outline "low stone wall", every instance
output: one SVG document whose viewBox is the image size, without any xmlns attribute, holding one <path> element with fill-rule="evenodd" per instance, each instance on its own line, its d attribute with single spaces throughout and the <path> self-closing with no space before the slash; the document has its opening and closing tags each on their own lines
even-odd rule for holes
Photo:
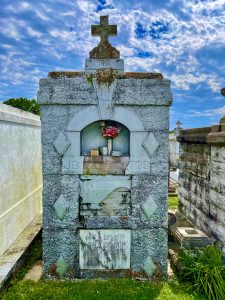
<svg viewBox="0 0 225 300">
<path fill-rule="evenodd" d="M 225 121 L 223 117 L 220 124 L 210 127 L 182 130 L 177 138 L 180 143 L 179 178 L 179 198 L 181 211 L 198 227 L 211 237 L 219 242 L 223 248 L 225 254 Z"/>
<path fill-rule="evenodd" d="M 41 211 L 41 196 L 42 184 L 41 161 L 41 147 L 40 118 L 34 115 L 4 104 L 0 104 L 0 184 L 1 188 L 0 197 L 0 256 L 6 251 L 30 223 Z"/>
</svg>

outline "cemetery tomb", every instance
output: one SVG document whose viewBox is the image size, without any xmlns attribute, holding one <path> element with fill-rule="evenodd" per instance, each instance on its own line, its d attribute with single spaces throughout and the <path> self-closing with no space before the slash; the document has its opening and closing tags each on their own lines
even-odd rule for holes
<svg viewBox="0 0 225 300">
<path fill-rule="evenodd" d="M 41 79 L 38 94 L 38 100 L 41 105 L 43 163 L 43 256 L 45 277 L 52 278 L 145 277 L 167 277 L 167 201 L 168 177 L 168 137 L 169 107 L 171 103 L 170 81 L 165 79 L 158 73 L 130 73 L 124 71 L 124 62 L 118 50 L 109 43 L 109 36 L 118 34 L 116 25 L 109 25 L 107 16 L 100 16 L 100 25 L 92 25 L 92 35 L 100 35 L 100 42 L 91 52 L 85 63 L 85 70 L 80 72 L 50 72 L 47 78 Z"/>
</svg>

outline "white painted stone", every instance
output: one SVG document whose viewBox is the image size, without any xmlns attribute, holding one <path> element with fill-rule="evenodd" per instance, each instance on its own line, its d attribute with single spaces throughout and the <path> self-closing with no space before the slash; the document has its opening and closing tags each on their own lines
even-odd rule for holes
<svg viewBox="0 0 225 300">
<path fill-rule="evenodd" d="M 67 271 L 69 267 L 69 265 L 65 259 L 64 260 L 63 256 L 59 256 L 61 257 L 57 260 L 56 265 L 56 271 L 60 276 L 64 275 Z"/>
<path fill-rule="evenodd" d="M 65 135 L 64 135 L 61 131 L 55 140 L 53 144 L 56 149 L 61 156 L 64 154 L 68 147 L 69 147 L 70 143 Z"/>
<path fill-rule="evenodd" d="M 69 206 L 63 195 L 61 194 L 59 198 L 56 201 L 53 206 L 55 211 L 57 215 L 60 219 L 63 219 L 66 213 L 69 208 Z"/>
<path fill-rule="evenodd" d="M 126 169 L 125 174 L 128 175 L 148 174 L 149 174 L 151 169 L 150 162 L 149 160 L 143 160 L 142 158 L 138 157 L 131 156 L 130 159 L 130 161 Z"/>
<path fill-rule="evenodd" d="M 157 269 L 157 267 L 154 263 L 151 257 L 150 256 L 144 261 L 143 265 L 143 269 L 149 278 L 150 277 L 151 277 L 156 269 Z"/>
<path fill-rule="evenodd" d="M 16 123 L 21 124 L 31 125 L 32 126 L 39 127 L 41 126 L 40 121 L 40 117 L 32 113 L 27 112 L 23 110 L 15 108 L 11 106 L 1 103 L 0 104 L 0 120 L 4 122 Z"/>
<path fill-rule="evenodd" d="M 155 201 L 154 197 L 150 196 L 149 196 L 147 200 L 146 200 L 142 206 L 142 210 L 143 210 L 147 218 L 150 219 L 153 214 L 154 214 L 158 207 L 157 203 Z"/>
<path fill-rule="evenodd" d="M 131 131 L 144 131 L 143 123 L 142 122 L 138 117 L 133 110 L 129 108 L 117 107 L 116 107 L 114 111 L 114 113 L 112 117 L 112 120 L 120 123 L 124 125 Z M 70 122 L 67 128 L 67 131 L 80 131 L 88 125 L 94 122 L 99 120 L 99 115 L 98 110 L 96 106 L 91 106 L 83 110 L 76 113 Z"/>
<path fill-rule="evenodd" d="M 14 264 L 11 262 L 6 263 L 2 264 L 4 265 L 0 265 L 0 278 L 2 277 L 6 277 L 12 268 Z"/>
<path fill-rule="evenodd" d="M 117 269 L 130 269 L 130 258 L 131 236 L 131 231 L 128 229 L 102 229 L 100 230 L 80 230 L 80 246 L 79 261 L 81 269 L 98 269 L 102 270 Z"/>
<path fill-rule="evenodd" d="M 118 72 L 123 73 L 124 71 L 124 60 L 122 59 L 85 59 L 85 72 L 88 73 L 92 73 L 96 71 L 98 69 L 112 69 Z"/>
<path fill-rule="evenodd" d="M 131 108 L 116 107 L 114 111 L 113 120 L 114 120 L 121 123 L 127 127 L 130 131 L 144 131 L 143 123 L 142 122 Z"/>
<path fill-rule="evenodd" d="M 179 151 L 179 143 L 176 139 L 177 135 L 173 133 L 169 135 L 169 158 L 170 168 L 176 168 L 178 167 Z"/>
<path fill-rule="evenodd" d="M 159 143 L 152 132 L 150 132 L 145 140 L 142 145 L 150 157 L 152 156 L 159 146 Z"/>
<path fill-rule="evenodd" d="M 98 120 L 99 120 L 99 115 L 98 110 L 96 106 L 90 106 L 87 108 L 83 109 L 83 110 L 76 113 L 70 122 L 67 128 L 67 131 L 80 131 L 85 127 L 90 124 Z"/>
<path fill-rule="evenodd" d="M 117 79 L 114 80 L 110 85 L 98 83 L 96 79 L 97 78 L 93 78 L 93 85 L 97 94 L 98 98 L 98 103 L 99 119 L 107 120 L 112 118 L 113 108 L 112 98 L 114 90 L 115 90 L 117 82 Z"/>
<path fill-rule="evenodd" d="M 83 163 L 84 157 L 82 156 L 64 156 L 62 160 L 62 173 L 65 174 L 83 174 Z"/>
<path fill-rule="evenodd" d="M 137 131 L 133 132 L 130 132 L 130 161 L 125 172 L 125 174 L 134 174 L 132 175 L 141 174 L 150 174 L 151 168 L 150 162 L 150 158 L 148 154 L 145 150 L 142 145 L 144 141 L 146 138 L 146 132 Z"/>
<path fill-rule="evenodd" d="M 69 157 L 73 156 L 75 157 L 79 157 L 81 153 L 80 145 L 81 141 L 80 143 L 81 136 L 80 138 L 80 132 L 72 131 L 67 131 L 66 133 L 68 140 L 70 144 L 70 145 L 67 149 L 66 153 L 65 153 L 64 157 L 68 156 Z"/>
<path fill-rule="evenodd" d="M 149 163 L 150 159 L 148 154 L 145 150 L 142 145 L 146 138 L 146 132 L 131 132 L 130 135 L 130 154 L 131 158 L 136 158 L 130 160 L 137 161 L 139 160 L 144 161 L 148 161 Z"/>
<path fill-rule="evenodd" d="M 0 205 L 0 256 L 10 247 L 17 238 L 41 211 L 42 174 L 41 165 L 41 145 L 40 118 L 35 115 L 4 104 L 0 104 L 0 167 L 0 184 L 1 188 Z"/>
</svg>

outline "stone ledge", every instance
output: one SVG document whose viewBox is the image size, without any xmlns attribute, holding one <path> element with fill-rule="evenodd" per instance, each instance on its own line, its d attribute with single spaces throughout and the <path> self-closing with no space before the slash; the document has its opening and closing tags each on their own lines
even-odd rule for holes
<svg viewBox="0 0 225 300">
<path fill-rule="evenodd" d="M 6 288 L 9 282 L 12 277 L 16 272 L 24 263 L 26 259 L 26 256 L 36 236 L 40 233 L 42 226 L 42 216 L 40 213 L 27 227 L 23 232 L 6 252 L 0 258 L 0 293 Z"/>
<path fill-rule="evenodd" d="M 177 137 L 177 141 L 181 143 L 182 143 L 205 144 L 223 146 L 225 145 L 225 124 L 222 124 L 218 125 L 214 125 L 210 127 L 198 128 L 183 130 L 181 130 L 179 136 Z"/>
<path fill-rule="evenodd" d="M 187 143 L 202 144 L 206 144 L 207 142 L 207 136 L 211 131 L 211 127 L 205 127 L 203 128 L 198 128 L 183 130 L 181 130 L 179 136 L 177 137 L 177 141 L 181 143 Z"/>
<path fill-rule="evenodd" d="M 92 77 L 89 78 L 85 76 L 69 77 L 50 77 L 40 80 L 40 83 L 37 100 L 41 105 L 48 104 L 58 105 L 61 104 L 78 105 L 97 104 L 98 102 L 97 94 L 92 83 Z M 111 100 L 117 105 L 128 106 L 147 106 L 145 105 L 153 106 L 169 106 L 172 102 L 172 95 L 170 91 L 170 81 L 166 79 L 146 79 L 122 78 L 118 76 L 116 87 Z M 104 85 L 105 93 L 108 93 L 108 86 Z"/>
<path fill-rule="evenodd" d="M 220 146 L 218 145 L 224 146 L 225 144 L 225 131 L 220 131 L 222 132 L 214 132 L 207 135 L 207 143 L 211 145 L 216 145 Z"/>
<path fill-rule="evenodd" d="M 118 78 L 121 79 L 126 79 L 130 78 L 137 79 L 163 79 L 163 75 L 160 73 L 142 72 L 127 72 L 122 75 L 118 75 Z M 70 78 L 77 77 L 83 77 L 85 74 L 85 72 L 77 71 L 54 71 L 48 73 L 48 77 L 54 78 L 54 79 L 62 77 L 66 77 Z"/>
<path fill-rule="evenodd" d="M 40 117 L 32 113 L 13 107 L 12 106 L 1 103 L 0 104 L 0 121 L 8 122 L 13 123 L 17 123 L 21 124 L 35 126 L 35 127 L 39 127 L 41 126 Z"/>
<path fill-rule="evenodd" d="M 54 78 L 65 77 L 80 77 L 84 76 L 84 72 L 78 71 L 52 71 L 54 72 L 49 72 L 48 75 L 48 77 Z"/>
</svg>

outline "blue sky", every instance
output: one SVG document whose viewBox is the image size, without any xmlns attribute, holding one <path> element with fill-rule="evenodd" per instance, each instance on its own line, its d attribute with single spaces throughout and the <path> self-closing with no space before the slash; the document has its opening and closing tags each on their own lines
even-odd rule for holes
<svg viewBox="0 0 225 300">
<path fill-rule="evenodd" d="M 225 115 L 225 97 L 221 96 L 220 91 L 225 85 L 225 0 L 138 0 L 98 0 L 94 1 L 82 0 L 47 0 L 43 1 L 1 0 L 0 21 L 0 79 L 0 102 L 12 97 L 21 97 L 36 98 L 39 78 L 46 77 L 49 71 L 60 70 L 82 70 L 84 66 L 84 59 L 88 57 L 89 51 L 98 44 L 99 38 L 90 36 L 90 24 L 98 24 L 100 15 L 109 15 L 109 23 L 118 25 L 118 36 L 110 39 L 112 44 L 116 46 L 125 60 L 126 71 L 138 71 L 159 72 L 172 81 L 173 103 L 171 110 L 171 128 L 175 127 L 175 122 L 179 119 L 185 128 L 208 126 L 218 123 L 221 116 Z"/>
</svg>

